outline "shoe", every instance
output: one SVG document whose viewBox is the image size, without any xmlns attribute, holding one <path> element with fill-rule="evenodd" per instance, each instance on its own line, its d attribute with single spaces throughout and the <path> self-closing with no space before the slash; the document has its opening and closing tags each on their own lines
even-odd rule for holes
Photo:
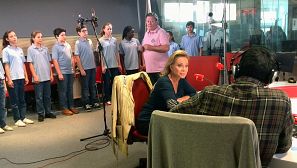
<svg viewBox="0 0 297 168">
<path fill-rule="evenodd" d="M 91 107 L 98 109 L 102 109 L 101 105 L 98 103 L 93 103 L 95 104 Z"/>
<path fill-rule="evenodd" d="M 56 118 L 56 115 L 52 113 L 47 113 L 46 115 L 45 113 L 45 118 L 52 118 L 52 119 Z"/>
<path fill-rule="evenodd" d="M 63 112 L 64 115 L 69 116 L 74 114 L 69 110 L 67 109 L 64 109 Z"/>
<path fill-rule="evenodd" d="M 91 105 L 87 104 L 86 104 L 84 108 L 85 108 L 85 111 L 90 112 L 91 110 Z"/>
<path fill-rule="evenodd" d="M 109 101 L 106 102 L 107 105 L 111 105 L 111 102 Z"/>
<path fill-rule="evenodd" d="M 72 108 L 68 109 L 74 114 L 78 114 L 80 112 L 76 109 Z"/>
<path fill-rule="evenodd" d="M 5 132 L 1 127 L 0 129 L 0 134 L 6 133 Z"/>
<path fill-rule="evenodd" d="M 29 119 L 26 118 L 22 121 L 26 124 L 33 124 L 35 122 Z"/>
<path fill-rule="evenodd" d="M 26 125 L 22 120 L 18 120 L 15 124 L 17 127 L 25 127 Z"/>
<path fill-rule="evenodd" d="M 288 80 L 288 83 L 296 83 L 296 80 L 292 77 L 291 76 Z"/>
<path fill-rule="evenodd" d="M 38 122 L 43 122 L 45 117 L 42 115 L 38 115 Z"/>
<path fill-rule="evenodd" d="M 4 127 L 3 126 L 3 130 L 8 131 L 13 131 L 13 128 L 7 125 Z"/>
</svg>

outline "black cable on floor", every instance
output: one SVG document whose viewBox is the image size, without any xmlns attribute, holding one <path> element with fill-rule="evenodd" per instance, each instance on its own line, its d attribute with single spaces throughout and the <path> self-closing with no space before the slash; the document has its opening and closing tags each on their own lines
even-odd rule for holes
<svg viewBox="0 0 297 168">
<path fill-rule="evenodd" d="M 109 138 L 101 138 L 103 139 L 98 139 L 91 142 L 85 145 L 83 149 L 72 152 L 65 155 L 48 158 L 40 160 L 29 162 L 15 162 L 10 160 L 6 158 L 0 158 L 0 160 L 5 160 L 10 163 L 14 165 L 27 165 L 39 163 L 47 161 L 52 160 L 58 159 L 65 158 L 65 159 L 52 162 L 46 164 L 37 168 L 43 168 L 50 165 L 61 162 L 66 161 L 74 157 L 82 154 L 89 151 L 94 151 L 98 150 L 103 149 L 110 145 L 110 143 L 111 143 Z"/>
</svg>

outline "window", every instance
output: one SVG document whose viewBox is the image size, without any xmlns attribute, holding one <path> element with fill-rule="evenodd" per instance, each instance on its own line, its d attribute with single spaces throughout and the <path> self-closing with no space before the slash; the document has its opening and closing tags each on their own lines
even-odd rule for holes
<svg viewBox="0 0 297 168">
<path fill-rule="evenodd" d="M 168 22 L 186 22 L 190 20 L 193 20 L 193 4 L 191 3 L 164 3 L 164 11 L 165 21 Z"/>
<path fill-rule="evenodd" d="M 210 9 L 210 2 L 208 1 L 198 1 L 195 3 L 164 3 L 164 10 L 165 22 L 186 22 L 191 20 L 192 21 L 199 23 L 207 23 L 208 18 L 208 14 L 211 10 Z M 223 7 L 224 7 L 223 3 L 213 3 L 212 6 L 212 10 L 214 14 L 213 18 L 218 21 L 221 21 L 223 16 Z M 236 3 L 226 4 L 226 15 L 227 21 L 232 20 L 236 20 Z M 196 20 L 192 17 L 196 14 Z"/>
<path fill-rule="evenodd" d="M 222 3 L 213 3 L 212 6 L 213 15 L 213 19 L 217 21 L 222 21 L 223 16 L 223 12 L 224 4 Z M 226 5 L 226 20 L 228 21 L 232 20 L 236 20 L 236 5 L 235 3 L 231 3 Z"/>
<path fill-rule="evenodd" d="M 197 1 L 196 9 L 197 9 L 196 13 L 197 23 L 207 23 L 208 21 L 208 14 L 210 10 L 209 1 Z"/>
</svg>

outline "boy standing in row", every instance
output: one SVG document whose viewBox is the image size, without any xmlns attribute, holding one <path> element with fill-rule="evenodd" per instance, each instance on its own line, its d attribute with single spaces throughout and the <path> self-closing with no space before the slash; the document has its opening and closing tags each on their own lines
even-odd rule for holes
<svg viewBox="0 0 297 168">
<path fill-rule="evenodd" d="M 93 45 L 91 39 L 88 39 L 88 31 L 86 26 L 82 25 L 77 27 L 76 30 L 80 38 L 76 41 L 75 46 L 75 51 L 74 53 L 78 68 L 79 68 L 81 76 L 81 92 L 83 104 L 86 111 L 91 111 L 91 107 L 96 108 L 100 108 L 100 104 L 97 102 L 96 95 L 96 79 L 95 81 L 96 75 L 96 68 L 95 59 L 93 51 Z"/>
</svg>

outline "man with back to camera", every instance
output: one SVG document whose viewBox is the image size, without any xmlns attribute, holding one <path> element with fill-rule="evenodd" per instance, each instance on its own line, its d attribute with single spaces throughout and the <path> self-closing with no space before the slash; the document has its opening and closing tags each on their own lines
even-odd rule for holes
<svg viewBox="0 0 297 168">
<path fill-rule="evenodd" d="M 251 119 L 255 123 L 259 138 L 259 145 L 261 161 L 263 167 L 267 167 L 275 153 L 284 153 L 288 151 L 292 144 L 293 117 L 291 111 L 291 102 L 287 95 L 282 90 L 271 89 L 266 86 L 272 82 L 272 77 L 274 73 L 278 68 L 277 62 L 275 60 L 273 55 L 268 49 L 261 47 L 252 47 L 243 53 L 237 69 L 234 75 L 235 83 L 228 85 L 217 86 L 215 85 L 206 87 L 205 89 L 198 93 L 187 101 L 180 104 L 170 110 L 172 112 L 204 115 L 223 116 L 239 116 Z"/>
<path fill-rule="evenodd" d="M 148 74 L 151 80 L 152 84 L 156 83 L 160 76 L 160 72 L 164 69 L 167 58 L 168 60 L 167 52 L 169 49 L 169 38 L 167 32 L 159 26 L 158 21 L 158 16 L 154 13 L 148 13 L 146 16 L 146 26 L 147 30 L 144 37 L 142 42 L 143 50 L 143 55 L 145 62 L 146 71 Z"/>
<path fill-rule="evenodd" d="M 181 44 L 181 48 L 187 52 L 189 56 L 201 56 L 202 54 L 203 45 L 202 42 L 202 37 L 198 35 L 194 32 L 195 24 L 194 22 L 190 21 L 188 21 L 186 25 L 187 34 L 182 37 Z"/>
</svg>

